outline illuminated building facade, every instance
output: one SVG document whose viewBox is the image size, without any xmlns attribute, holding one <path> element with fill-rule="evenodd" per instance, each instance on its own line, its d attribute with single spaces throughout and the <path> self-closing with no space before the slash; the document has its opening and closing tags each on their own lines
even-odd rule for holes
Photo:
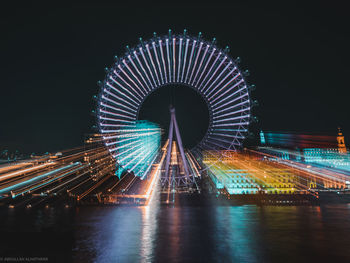
<svg viewBox="0 0 350 263">
<path fill-rule="evenodd" d="M 344 170 L 350 171 L 350 156 L 346 148 L 344 137 L 340 129 L 339 128 L 337 138 L 338 148 L 307 148 L 303 150 L 304 155 L 304 159 L 306 163 L 312 163 L 328 167 Z"/>
<path fill-rule="evenodd" d="M 297 186 L 297 176 L 290 170 L 278 166 L 266 159 L 259 158 L 247 154 L 230 151 L 224 151 L 220 152 L 205 152 L 203 159 L 204 163 L 208 168 L 208 174 L 218 190 L 225 189 L 228 194 L 255 194 L 259 192 L 274 194 L 290 194 L 299 189 Z"/>
<path fill-rule="evenodd" d="M 346 170 L 350 171 L 350 155 L 347 153 L 342 153 L 339 148 L 330 148 L 326 149 L 318 148 L 306 148 L 308 149 L 303 149 L 304 159 L 305 163 L 312 163 L 333 168 L 336 168 L 342 170 Z"/>
</svg>

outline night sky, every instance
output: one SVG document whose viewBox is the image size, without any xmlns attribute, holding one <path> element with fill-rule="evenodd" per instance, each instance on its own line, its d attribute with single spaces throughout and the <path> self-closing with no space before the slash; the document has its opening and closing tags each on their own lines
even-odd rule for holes
<svg viewBox="0 0 350 263">
<path fill-rule="evenodd" d="M 90 133 L 95 118 L 89 114 L 94 107 L 92 96 L 99 91 L 96 82 L 105 76 L 104 68 L 112 65 L 114 55 L 124 55 L 126 45 L 136 45 L 139 37 L 148 38 L 154 33 L 166 34 L 169 28 L 180 34 L 185 27 L 192 35 L 202 31 L 204 37 L 210 40 L 216 36 L 218 46 L 230 46 L 231 57 L 241 57 L 240 68 L 250 70 L 248 83 L 257 85 L 253 95 L 260 105 L 254 112 L 259 118 L 259 125 L 263 130 L 325 133 L 334 134 L 338 126 L 342 127 L 350 144 L 349 102 L 350 50 L 350 26 L 348 7 L 334 2 L 307 4 L 287 4 L 283 1 L 269 5 L 265 0 L 249 4 L 244 1 L 228 4 L 177 4 L 173 1 L 168 5 L 147 5 L 139 6 L 132 0 L 130 6 L 112 5 L 79 4 L 66 6 L 26 6 L 16 5 L 2 9 L 1 22 L 1 42 L 0 150 L 9 149 L 27 153 L 53 151 L 81 145 L 85 134 Z M 208 115 L 186 114 L 187 109 L 178 109 L 179 127 L 189 124 L 195 115 L 201 127 L 206 125 Z M 169 115 L 152 103 L 145 108 L 144 115 L 165 120 Z M 183 130 L 187 143 L 196 142 L 201 131 L 194 129 Z M 169 92 L 160 92 L 156 101 L 169 100 Z M 181 101 L 181 95 L 177 95 L 176 106 L 180 108 L 187 103 Z M 193 107 L 202 107 L 200 98 L 193 101 Z"/>
</svg>

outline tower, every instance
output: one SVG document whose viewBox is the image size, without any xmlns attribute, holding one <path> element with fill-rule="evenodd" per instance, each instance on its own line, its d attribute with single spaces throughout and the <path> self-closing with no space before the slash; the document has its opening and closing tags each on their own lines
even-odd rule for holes
<svg viewBox="0 0 350 263">
<path fill-rule="evenodd" d="M 342 133 L 340 128 L 338 128 L 338 137 L 337 135 L 338 149 L 339 153 L 344 154 L 348 153 L 347 152 L 346 146 L 345 144 L 344 137 Z"/>
</svg>

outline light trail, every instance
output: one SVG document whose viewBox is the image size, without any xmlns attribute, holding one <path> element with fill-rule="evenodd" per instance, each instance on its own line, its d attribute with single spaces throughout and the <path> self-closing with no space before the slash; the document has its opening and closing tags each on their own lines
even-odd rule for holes
<svg viewBox="0 0 350 263">
<path fill-rule="evenodd" d="M 147 53 L 153 67 L 153 69 L 154 69 L 156 68 L 151 54 L 149 49 L 149 45 L 147 43 L 146 45 Z M 159 85 L 161 85 L 161 83 L 159 79 L 158 74 L 156 70 L 154 70 L 156 76 L 158 84 Z"/>
<path fill-rule="evenodd" d="M 145 56 L 142 48 L 139 48 L 139 50 L 143 59 L 143 61 L 144 61 L 149 73 L 150 73 L 151 77 L 153 81 L 153 85 L 154 83 L 156 87 L 157 85 L 157 84 L 154 77 L 153 72 L 150 67 L 148 62 Z"/>
<path fill-rule="evenodd" d="M 158 56 L 157 50 L 156 47 L 155 42 L 152 42 L 152 44 L 154 55 L 156 59 L 157 65 L 158 67 L 157 68 L 159 72 L 159 74 L 161 78 L 161 84 L 164 84 L 164 80 L 161 68 L 160 63 Z"/>
<path fill-rule="evenodd" d="M 141 73 L 132 59 L 130 55 L 129 54 L 128 58 L 131 63 L 136 71 L 139 75 L 143 81 L 146 86 L 148 90 L 149 91 L 150 91 L 150 87 L 149 89 L 148 85 L 147 81 L 146 81 Z M 133 53 L 136 54 L 136 53 L 137 52 Z M 145 91 L 147 91 L 146 88 Z"/>
<path fill-rule="evenodd" d="M 54 162 L 49 162 L 51 163 L 47 163 L 40 165 L 25 169 L 7 174 L 0 175 L 0 181 L 3 181 L 7 179 L 15 177 L 21 175 L 25 173 L 33 172 L 33 171 L 41 169 L 46 167 L 51 166 L 57 164 Z"/>
<path fill-rule="evenodd" d="M 160 167 L 162 167 L 163 163 L 164 160 L 166 155 L 166 151 L 163 151 L 163 153 L 161 159 L 159 163 L 155 165 L 156 167 L 157 168 L 153 171 L 153 175 L 151 175 L 151 181 L 146 192 L 145 197 L 147 201 L 146 202 L 146 206 L 148 206 L 150 202 L 153 198 L 155 191 L 154 191 L 156 183 L 158 180 L 160 172 Z"/>
<path fill-rule="evenodd" d="M 30 192 L 34 190 L 38 190 L 38 189 L 43 187 L 57 180 L 72 174 L 82 169 L 87 167 L 87 165 L 77 164 L 73 164 L 72 166 L 80 165 L 80 167 L 71 170 L 61 175 L 57 175 L 57 176 L 51 179 L 45 181 L 36 185 L 28 187 L 26 190 L 17 192 L 18 191 L 11 191 L 12 197 L 13 198 L 24 194 Z"/>
<path fill-rule="evenodd" d="M 7 193 L 13 190 L 22 186 L 28 185 L 30 183 L 37 181 L 42 178 L 46 177 L 63 170 L 78 165 L 77 163 L 74 164 L 62 167 L 59 168 L 54 170 L 35 177 L 24 181 L 7 187 L 5 188 L 0 189 L 0 194 Z"/>
<path fill-rule="evenodd" d="M 192 43 L 192 47 L 189 60 L 189 64 L 187 69 L 185 78 L 184 82 L 189 83 L 188 75 L 193 61 L 192 62 L 193 54 L 195 49 L 196 43 L 198 41 L 194 40 Z"/>
<path fill-rule="evenodd" d="M 136 80 L 143 89 L 142 95 L 143 93 L 144 97 L 145 95 L 144 91 L 145 92 L 147 93 L 147 90 L 143 84 L 137 76 L 132 70 L 126 62 L 125 58 L 124 60 L 123 58 L 123 63 L 125 66 Z M 141 77 L 141 78 L 146 85 L 147 85 L 147 82 L 146 82 L 141 74 L 137 68 L 136 71 Z M 130 58 L 131 56 L 129 55 L 128 57 L 130 61 L 133 65 L 133 61 Z M 133 85 L 137 86 L 139 85 L 135 84 Z"/>
<path fill-rule="evenodd" d="M 34 162 L 23 161 L 25 162 L 15 163 L 11 163 L 7 164 L 4 166 L 0 167 L 0 175 L 12 170 L 18 169 L 22 167 L 29 166 L 33 166 L 34 164 Z"/>
</svg>

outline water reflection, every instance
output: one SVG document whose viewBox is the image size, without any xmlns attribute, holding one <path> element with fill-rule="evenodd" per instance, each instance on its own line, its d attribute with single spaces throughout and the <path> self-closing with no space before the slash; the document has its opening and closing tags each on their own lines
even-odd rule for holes
<svg viewBox="0 0 350 263">
<path fill-rule="evenodd" d="M 257 213 L 259 208 L 255 206 L 242 206 L 238 207 L 217 207 L 215 213 L 216 220 L 215 225 L 217 233 L 215 241 L 215 253 L 217 257 L 225 262 L 261 262 L 261 250 L 259 250 L 259 236 L 255 234 L 259 231 L 259 227 Z"/>
<path fill-rule="evenodd" d="M 172 207 L 160 206 L 156 197 L 156 201 L 148 207 L 81 207 L 77 209 L 64 209 L 52 208 L 40 210 L 18 210 L 0 211 L 0 255 L 40 255 L 52 258 L 59 262 L 85 262 L 313 262 L 335 261 L 350 262 L 350 255 L 348 251 L 350 244 L 350 205 L 333 205 L 309 207 L 282 207 L 234 206 L 230 207 L 220 206 L 190 206 Z"/>
<path fill-rule="evenodd" d="M 109 208 L 103 207 L 93 208 L 93 213 L 91 213 L 91 209 L 81 209 L 78 218 L 79 222 L 77 228 L 77 240 L 75 249 L 76 255 L 75 262 L 81 262 L 138 262 L 140 258 L 140 234 L 142 230 L 142 215 L 140 209 L 127 207 L 113 207 Z"/>
<path fill-rule="evenodd" d="M 297 207 L 219 206 L 195 206 L 167 207 L 159 205 L 159 200 L 148 207 L 136 208 L 138 207 L 85 208 L 79 211 L 76 228 L 75 255 L 76 262 L 297 262 L 311 262 L 327 260 L 350 260 L 347 250 L 350 245 L 350 207 L 346 205 L 339 205 L 315 207 Z"/>
<path fill-rule="evenodd" d="M 156 237 L 158 222 L 158 214 L 160 206 L 159 195 L 159 189 L 158 184 L 153 193 L 150 203 L 146 206 L 140 208 L 142 215 L 142 220 L 141 243 L 141 248 L 140 250 L 141 262 L 154 262 L 154 251 L 156 243 Z"/>
</svg>

